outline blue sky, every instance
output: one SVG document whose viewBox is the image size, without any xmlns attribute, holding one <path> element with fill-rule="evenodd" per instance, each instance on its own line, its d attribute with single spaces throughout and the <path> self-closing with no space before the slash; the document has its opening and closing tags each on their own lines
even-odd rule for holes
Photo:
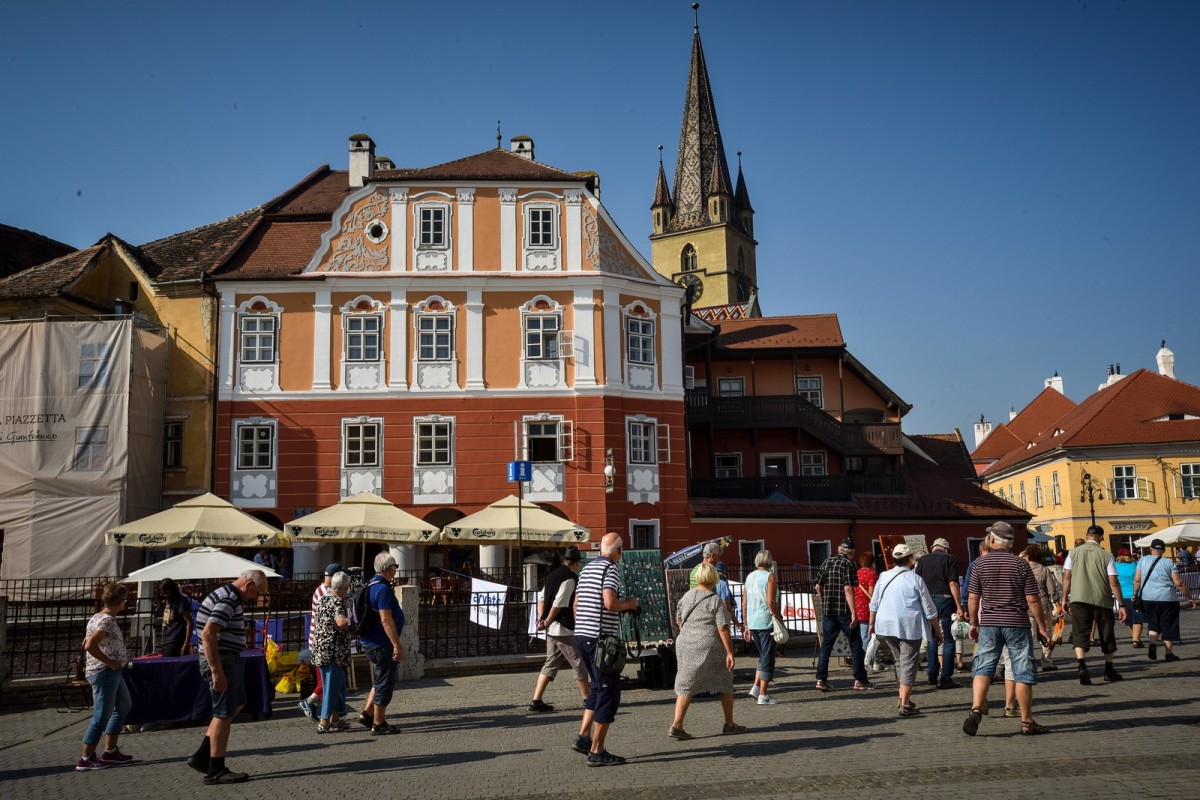
<svg viewBox="0 0 1200 800">
<path fill-rule="evenodd" d="M 997 423 L 1029 401 L 1056 369 L 1076 402 L 1095 390 L 1110 363 L 1151 368 L 1161 338 L 1177 353 L 1177 377 L 1200 383 L 1200 332 L 1196 311 L 1200 250 L 1200 3 L 1098 0 L 739 2 L 704 0 L 701 30 L 727 153 L 742 150 L 755 218 L 762 306 L 771 315 L 837 312 L 850 349 L 915 408 L 905 421 L 909 432 L 970 431 L 981 412 Z M 0 17 L 0 78 L 6 109 L 0 128 L 0 221 L 85 247 L 110 231 L 136 244 L 220 219 L 267 200 L 325 162 L 345 169 L 347 136 L 362 131 L 401 167 L 434 164 L 494 147 L 497 119 L 505 136 L 533 135 L 538 159 L 563 169 L 600 171 L 603 201 L 635 245 L 648 254 L 649 212 L 660 142 L 672 175 L 691 42 L 692 14 L 689 2 L 524 2 L 158 3 L 9 3 Z"/>
</svg>

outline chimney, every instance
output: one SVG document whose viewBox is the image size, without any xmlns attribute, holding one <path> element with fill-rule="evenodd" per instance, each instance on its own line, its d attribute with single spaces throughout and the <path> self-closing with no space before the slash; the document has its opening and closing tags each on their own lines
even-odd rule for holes
<svg viewBox="0 0 1200 800">
<path fill-rule="evenodd" d="M 1056 370 L 1053 376 L 1045 380 L 1044 387 L 1052 388 L 1061 394 L 1065 395 L 1063 380 Z"/>
<path fill-rule="evenodd" d="M 510 152 L 528 160 L 534 160 L 534 142 L 531 137 L 523 135 L 513 136 L 510 142 Z"/>
<path fill-rule="evenodd" d="M 1010 407 L 1009 418 L 1010 422 L 1016 418 L 1017 414 L 1014 407 Z"/>
<path fill-rule="evenodd" d="M 1165 340 L 1161 340 L 1161 345 L 1156 357 L 1159 374 L 1175 380 L 1174 368 L 1175 358 L 1174 354 L 1171 350 L 1167 349 Z"/>
<path fill-rule="evenodd" d="M 375 145 L 371 137 L 363 132 L 349 137 L 349 187 L 358 188 L 363 186 L 366 179 L 372 177 L 374 170 L 375 154 L 374 156 Z"/>
<path fill-rule="evenodd" d="M 974 424 L 975 443 L 975 447 L 978 448 L 992 431 L 992 423 L 986 422 L 984 416 L 981 415 L 978 423 Z"/>
</svg>

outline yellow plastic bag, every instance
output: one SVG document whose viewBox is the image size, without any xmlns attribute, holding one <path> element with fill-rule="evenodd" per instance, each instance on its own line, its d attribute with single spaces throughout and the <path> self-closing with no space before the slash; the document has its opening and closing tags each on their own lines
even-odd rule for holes
<svg viewBox="0 0 1200 800">
<path fill-rule="evenodd" d="M 279 653 L 280 649 L 273 639 L 268 637 L 266 642 L 265 653 L 266 664 L 269 672 L 274 672 L 280 667 L 280 657 Z"/>
<path fill-rule="evenodd" d="M 299 684 L 295 680 L 290 672 L 284 674 L 277 683 L 275 687 L 277 692 L 282 693 L 291 693 L 299 691 Z"/>
</svg>

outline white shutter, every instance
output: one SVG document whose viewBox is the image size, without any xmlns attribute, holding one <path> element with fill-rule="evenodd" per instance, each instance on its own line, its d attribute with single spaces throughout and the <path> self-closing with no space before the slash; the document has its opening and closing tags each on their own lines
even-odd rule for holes
<svg viewBox="0 0 1200 800">
<path fill-rule="evenodd" d="M 565 419 L 559 422 L 558 431 L 558 460 L 563 463 L 567 463 L 574 460 L 574 437 L 573 422 Z"/>
<path fill-rule="evenodd" d="M 513 460 L 516 461 L 524 460 L 522 456 L 522 444 L 524 424 L 522 420 L 514 420 L 514 451 Z"/>
<path fill-rule="evenodd" d="M 693 366 L 685 366 L 684 380 L 686 389 L 690 390 L 695 388 L 695 370 Z"/>
<path fill-rule="evenodd" d="M 657 463 L 661 464 L 666 463 L 670 463 L 671 458 L 670 437 L 670 428 L 668 424 L 656 424 L 657 442 Z"/>
<path fill-rule="evenodd" d="M 1146 500 L 1150 502 L 1154 502 L 1154 485 L 1147 477 L 1137 477 L 1138 499 Z"/>
<path fill-rule="evenodd" d="M 559 333 L 559 354 L 562 359 L 574 359 L 574 336 L 573 331 L 568 330 L 564 330 Z"/>
</svg>

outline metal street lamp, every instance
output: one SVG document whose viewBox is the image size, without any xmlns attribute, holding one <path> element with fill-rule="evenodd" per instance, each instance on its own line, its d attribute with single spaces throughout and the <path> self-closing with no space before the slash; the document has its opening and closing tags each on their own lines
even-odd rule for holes
<svg viewBox="0 0 1200 800">
<path fill-rule="evenodd" d="M 1081 482 L 1081 489 L 1080 502 L 1087 501 L 1089 506 L 1091 521 L 1091 525 L 1095 526 L 1096 522 L 1094 504 L 1096 500 L 1104 500 L 1101 484 L 1095 481 L 1090 473 L 1085 471 L 1082 475 Z"/>
</svg>

